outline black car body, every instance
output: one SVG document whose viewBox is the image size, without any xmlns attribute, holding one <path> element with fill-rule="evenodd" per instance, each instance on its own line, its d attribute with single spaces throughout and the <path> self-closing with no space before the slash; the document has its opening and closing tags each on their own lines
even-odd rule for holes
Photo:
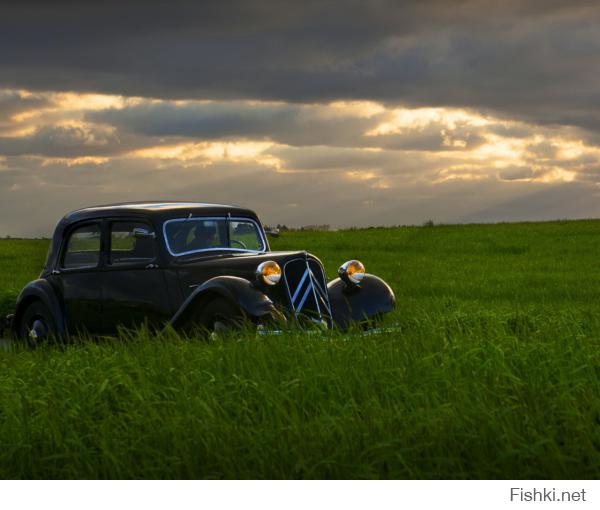
<svg viewBox="0 0 600 510">
<path fill-rule="evenodd" d="M 347 329 L 353 321 L 371 322 L 395 307 L 394 293 L 385 282 L 373 275 L 363 274 L 359 283 L 353 283 L 343 274 L 327 284 L 324 268 L 318 258 L 306 252 L 272 252 L 259 219 L 253 211 L 235 206 L 176 202 L 118 204 L 81 209 L 66 215 L 57 225 L 45 265 L 40 277 L 26 286 L 19 295 L 12 325 L 14 333 L 33 342 L 47 335 L 61 336 L 80 331 L 96 334 L 114 334 L 119 326 L 135 327 L 145 323 L 154 328 L 172 327 L 183 329 L 199 325 L 210 329 L 234 316 L 248 319 L 261 327 L 279 327 L 287 322 L 315 323 L 327 328 Z M 259 266 L 268 272 L 267 266 L 280 267 L 279 281 L 274 283 L 256 273 Z"/>
</svg>

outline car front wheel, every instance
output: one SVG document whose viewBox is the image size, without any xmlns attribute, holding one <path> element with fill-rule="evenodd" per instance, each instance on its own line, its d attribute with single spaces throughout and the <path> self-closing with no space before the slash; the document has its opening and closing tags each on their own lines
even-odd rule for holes
<svg viewBox="0 0 600 510">
<path fill-rule="evenodd" d="M 35 348 L 40 344 L 46 341 L 53 336 L 56 335 L 57 329 L 51 314 L 47 308 L 42 302 L 36 301 L 27 307 L 21 319 L 18 332 L 19 338 L 26 341 L 29 347 Z"/>
<path fill-rule="evenodd" d="M 240 308 L 230 301 L 224 298 L 215 298 L 206 304 L 202 309 L 198 318 L 198 324 L 206 331 L 207 331 L 212 339 L 217 338 L 232 331 L 241 329 L 245 320 L 245 316 Z"/>
</svg>

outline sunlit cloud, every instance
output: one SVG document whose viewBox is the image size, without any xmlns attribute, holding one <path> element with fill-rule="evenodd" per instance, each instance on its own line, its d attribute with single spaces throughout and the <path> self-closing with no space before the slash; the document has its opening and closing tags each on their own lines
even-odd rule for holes
<svg viewBox="0 0 600 510">
<path fill-rule="evenodd" d="M 458 165 L 452 165 L 439 171 L 435 179 L 432 180 L 433 184 L 438 184 L 450 181 L 472 181 L 489 180 L 494 176 L 486 169 L 474 164 L 460 164 Z"/>
<path fill-rule="evenodd" d="M 557 168 L 546 172 L 538 178 L 529 179 L 535 182 L 535 181 L 547 183 L 566 182 L 573 182 L 576 178 L 576 172 Z"/>
<path fill-rule="evenodd" d="M 339 115 L 346 116 L 353 116 L 369 118 L 382 113 L 386 111 L 385 107 L 381 104 L 371 101 L 335 101 L 328 104 L 328 106 L 333 112 L 337 112 Z"/>
<path fill-rule="evenodd" d="M 14 114 L 11 119 L 13 122 L 18 124 L 36 120 L 57 112 L 63 117 L 81 118 L 83 111 L 100 110 L 113 107 L 122 107 L 126 100 L 120 96 L 115 96 L 100 94 L 80 94 L 71 92 L 59 93 L 50 92 L 42 95 L 44 99 L 43 105 L 36 108 L 30 108 Z M 19 90 L 17 91 L 6 91 L 17 94 L 27 100 L 37 96 L 25 90 Z M 132 98 L 127 100 L 129 103 L 136 100 Z"/>
<path fill-rule="evenodd" d="M 401 109 L 395 109 L 389 112 L 389 119 L 383 122 L 367 132 L 365 136 L 377 136 L 393 134 L 400 134 L 406 130 L 421 129 L 433 124 L 447 129 L 454 130 L 460 125 L 478 127 L 489 125 L 491 121 L 484 117 L 465 110 L 446 108 L 416 108 L 412 109 L 405 108 Z"/>
<path fill-rule="evenodd" d="M 377 173 L 373 171 L 349 171 L 344 173 L 350 180 L 365 181 L 374 179 L 377 175 Z"/>
<path fill-rule="evenodd" d="M 100 94 L 78 93 L 69 92 L 65 93 L 54 93 L 50 94 L 50 98 L 55 105 L 57 109 L 70 110 L 75 111 L 84 110 L 88 111 L 93 110 L 100 110 L 110 108 L 121 108 L 128 104 L 134 104 L 142 100 L 139 98 L 124 98 L 123 96 Z"/>
<path fill-rule="evenodd" d="M 424 152 L 422 177 L 434 183 L 456 180 L 504 179 L 543 182 L 570 182 L 577 179 L 579 167 L 598 162 L 598 149 L 561 132 L 560 128 L 552 130 L 457 108 L 411 108 L 388 107 L 372 101 L 336 101 L 324 104 L 290 105 L 280 102 L 258 101 L 171 101 L 114 95 L 49 92 L 32 94 L 22 90 L 9 92 L 25 100 L 23 111 L 12 113 L 11 130 L 4 132 L 5 146 L 12 140 L 12 153 L 47 155 L 51 162 L 61 161 L 72 167 L 82 163 L 104 164 L 113 156 L 206 165 L 218 161 L 240 162 L 253 161 L 281 172 L 305 171 L 307 166 L 294 166 L 298 159 L 306 161 L 304 148 L 318 146 L 318 151 L 309 151 L 313 169 L 345 168 L 344 178 L 351 180 L 372 180 L 382 172 L 387 176 L 386 187 L 394 187 L 394 164 L 416 150 Z M 202 135 L 218 132 L 221 139 L 205 140 Z M 33 96 L 42 105 L 36 108 L 25 103 Z M 73 162 L 68 163 L 68 157 L 53 155 L 71 151 Z M 243 115 L 244 130 L 239 131 L 238 115 Z M 351 147 L 353 152 L 340 152 L 336 147 Z M 437 162 L 435 170 L 427 170 L 431 161 Z M 23 147 L 17 153 L 14 145 Z"/>
<path fill-rule="evenodd" d="M 239 142 L 192 142 L 140 149 L 127 154 L 130 157 L 135 157 L 148 159 L 169 160 L 177 160 L 185 162 L 198 160 L 212 162 L 214 161 L 225 160 L 236 162 L 247 160 L 253 160 L 260 161 L 263 159 L 268 159 L 274 162 L 277 159 L 264 153 L 274 144 L 267 142 L 247 141 Z"/>
<path fill-rule="evenodd" d="M 105 164 L 109 162 L 110 158 L 103 157 L 85 156 L 86 157 L 64 158 L 44 158 L 42 161 L 42 167 L 54 165 L 65 165 L 69 167 L 85 166 L 92 165 L 97 166 Z"/>
<path fill-rule="evenodd" d="M 495 166 L 502 166 L 508 164 L 513 164 L 522 159 L 527 147 L 527 141 L 522 139 L 506 138 L 500 137 L 496 135 L 485 135 L 486 142 L 480 146 L 471 151 L 471 156 L 475 159 L 486 162 L 493 162 Z"/>
<path fill-rule="evenodd" d="M 349 213 L 362 215 L 359 224 L 382 224 L 381 217 L 396 209 L 416 221 L 429 219 L 439 209 L 446 219 L 459 221 L 514 193 L 524 197 L 529 191 L 565 185 L 595 186 L 600 179 L 600 150 L 581 131 L 568 126 L 541 126 L 459 108 L 397 106 L 371 101 L 336 101 L 321 103 L 291 104 L 279 101 L 243 100 L 166 100 L 114 95 L 0 90 L 9 120 L 0 125 L 0 188 L 10 192 L 14 205 L 27 200 L 32 190 L 43 189 L 44 196 L 61 197 L 57 208 L 85 205 L 84 198 L 98 202 L 133 198 L 125 193 L 135 189 L 141 199 L 157 197 L 230 201 L 229 194 L 240 202 L 264 199 L 266 192 L 273 203 L 265 210 L 314 211 L 310 223 L 343 222 Z M 449 198 L 458 192 L 462 206 L 458 206 Z M 96 190 L 96 195 L 76 192 L 81 189 Z M 465 202 L 465 189 L 474 196 Z M 424 203 L 430 204 L 427 212 L 420 213 Z M 410 222 L 403 217 L 394 223 Z M 318 212 L 328 217 L 319 219 Z"/>
</svg>

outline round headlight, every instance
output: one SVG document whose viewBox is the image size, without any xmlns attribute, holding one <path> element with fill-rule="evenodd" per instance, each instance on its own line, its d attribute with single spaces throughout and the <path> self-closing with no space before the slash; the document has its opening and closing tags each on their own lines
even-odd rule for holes
<svg viewBox="0 0 600 510">
<path fill-rule="evenodd" d="M 280 266 L 274 261 L 265 261 L 258 265 L 256 272 L 258 278 L 266 284 L 269 285 L 275 285 L 280 281 L 282 272 Z"/>
<path fill-rule="evenodd" d="M 361 282 L 365 275 L 365 267 L 360 261 L 356 260 L 350 260 L 341 265 L 338 271 L 338 274 L 342 280 L 346 281 L 347 283 L 358 284 Z"/>
</svg>

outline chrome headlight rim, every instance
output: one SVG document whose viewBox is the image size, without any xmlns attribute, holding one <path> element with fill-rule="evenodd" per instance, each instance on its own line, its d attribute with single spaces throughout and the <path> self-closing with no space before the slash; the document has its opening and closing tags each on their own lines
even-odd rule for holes
<svg viewBox="0 0 600 510">
<path fill-rule="evenodd" d="M 278 263 L 272 260 L 262 261 L 257 267 L 256 270 L 256 276 L 258 281 L 265 284 L 269 286 L 273 286 L 278 284 L 281 280 L 282 272 L 281 268 Z"/>
<path fill-rule="evenodd" d="M 365 277 L 366 273 L 365 267 L 363 263 L 355 259 L 351 259 L 342 264 L 338 270 L 338 274 L 342 280 L 351 285 L 359 285 Z"/>
</svg>

